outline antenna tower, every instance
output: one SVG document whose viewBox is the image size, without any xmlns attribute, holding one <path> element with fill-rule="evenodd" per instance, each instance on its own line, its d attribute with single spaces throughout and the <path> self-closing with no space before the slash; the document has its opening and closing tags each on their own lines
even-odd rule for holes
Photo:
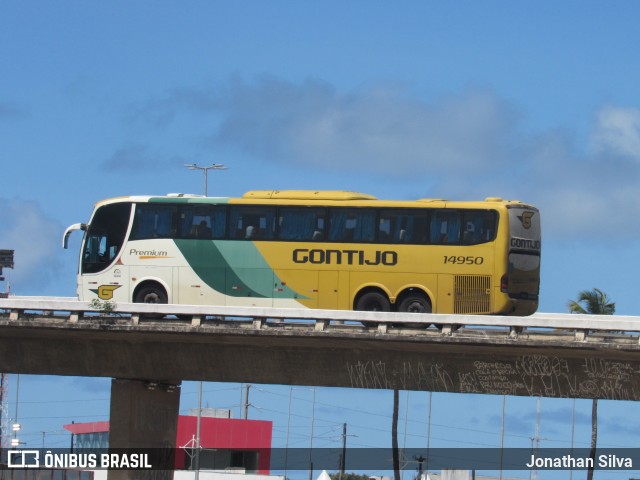
<svg viewBox="0 0 640 480">
<path fill-rule="evenodd" d="M 8 392 L 8 382 L 9 378 L 8 374 L 0 373 L 0 455 L 4 448 L 8 448 L 10 443 Z M 14 250 L 0 249 L 0 282 L 4 281 L 3 268 L 14 269 Z M 7 285 L 5 292 L 0 292 L 0 298 L 8 298 L 10 291 L 9 281 Z"/>
</svg>

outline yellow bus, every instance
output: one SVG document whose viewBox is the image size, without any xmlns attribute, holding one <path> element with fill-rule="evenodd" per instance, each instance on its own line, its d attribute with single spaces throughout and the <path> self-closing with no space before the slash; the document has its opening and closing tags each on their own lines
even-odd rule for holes
<svg viewBox="0 0 640 480">
<path fill-rule="evenodd" d="M 528 315 L 537 310 L 539 290 L 541 241 L 540 214 L 536 208 L 521 202 L 490 198 L 483 201 L 449 201 L 438 199 L 407 201 L 380 200 L 371 195 L 345 191 L 250 191 L 239 198 L 206 197 L 181 194 L 162 196 L 130 196 L 98 201 L 88 224 L 74 224 L 64 232 L 64 248 L 72 230 L 84 230 L 79 266 L 77 294 L 80 300 L 97 299 L 126 302 L 291 307 L 435 313 Z"/>
</svg>

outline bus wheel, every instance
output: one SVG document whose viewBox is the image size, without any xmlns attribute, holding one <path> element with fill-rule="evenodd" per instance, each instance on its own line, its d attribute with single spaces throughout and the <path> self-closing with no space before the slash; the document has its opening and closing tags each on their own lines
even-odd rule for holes
<svg viewBox="0 0 640 480">
<path fill-rule="evenodd" d="M 149 303 L 164 304 L 168 303 L 168 298 L 164 289 L 159 284 L 148 284 L 141 287 L 135 294 L 134 303 Z M 141 314 L 141 318 L 148 319 L 158 316 L 155 314 L 149 313 Z"/>
<path fill-rule="evenodd" d="M 432 313 L 432 307 L 430 301 L 425 295 L 416 292 L 412 292 L 402 299 L 398 308 L 399 312 L 418 313 Z M 414 328 L 428 328 L 431 323 L 426 323 L 424 324 L 405 324 L 402 326 L 410 326 Z"/>
<path fill-rule="evenodd" d="M 427 297 L 421 294 L 416 293 L 412 293 L 403 299 L 400 304 L 399 309 L 400 312 L 418 313 L 432 313 L 432 307 Z"/>
<path fill-rule="evenodd" d="M 391 308 L 390 302 L 386 296 L 379 292 L 372 292 L 374 291 L 363 294 L 358 300 L 355 309 L 358 311 L 372 311 L 389 312 Z M 376 327 L 378 323 L 362 321 L 364 327 Z"/>
<path fill-rule="evenodd" d="M 356 310 L 361 311 L 374 311 L 389 312 L 391 308 L 390 303 L 388 299 L 384 294 L 377 292 L 368 292 L 361 296 L 358 301 L 356 305 Z"/>
<path fill-rule="evenodd" d="M 164 304 L 168 303 L 168 298 L 166 293 L 162 287 L 154 285 L 150 285 L 146 286 L 143 286 L 136 294 L 134 301 L 134 303 L 153 303 Z"/>
</svg>

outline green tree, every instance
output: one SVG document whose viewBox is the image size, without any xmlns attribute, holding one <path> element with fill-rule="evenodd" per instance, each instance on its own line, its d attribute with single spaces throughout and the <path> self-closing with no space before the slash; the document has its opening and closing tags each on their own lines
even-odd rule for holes
<svg viewBox="0 0 640 480">
<path fill-rule="evenodd" d="M 615 302 L 611 302 L 604 292 L 596 288 L 579 292 L 578 299 L 568 301 L 568 310 L 572 313 L 602 315 L 613 315 L 615 312 Z M 592 464 L 595 464 L 595 460 L 597 441 L 597 399 L 593 399 L 592 408 L 592 428 L 590 457 L 592 460 Z M 593 476 L 593 467 L 589 467 L 587 479 L 592 480 Z"/>
<path fill-rule="evenodd" d="M 615 302 L 611 302 L 610 300 L 604 292 L 596 288 L 579 292 L 578 299 L 569 301 L 568 306 L 571 313 L 604 315 L 613 315 L 615 312 Z"/>
</svg>

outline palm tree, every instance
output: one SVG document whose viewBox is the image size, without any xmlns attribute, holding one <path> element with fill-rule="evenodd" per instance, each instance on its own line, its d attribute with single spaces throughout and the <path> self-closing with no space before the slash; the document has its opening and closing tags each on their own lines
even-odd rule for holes
<svg viewBox="0 0 640 480">
<path fill-rule="evenodd" d="M 595 287 L 594 289 L 579 292 L 578 301 L 572 300 L 568 302 L 568 306 L 570 313 L 606 315 L 613 315 L 615 312 L 615 302 L 611 302 L 605 293 Z"/>
<path fill-rule="evenodd" d="M 572 300 L 568 302 L 569 311 L 573 313 L 603 315 L 613 315 L 615 312 L 615 302 L 611 302 L 604 292 L 596 288 L 579 292 L 578 301 Z M 592 408 L 592 428 L 590 457 L 592 461 L 591 465 L 595 464 L 595 459 L 597 440 L 597 399 L 593 399 Z M 587 479 L 592 480 L 593 476 L 593 467 L 589 467 L 588 472 Z"/>
</svg>

